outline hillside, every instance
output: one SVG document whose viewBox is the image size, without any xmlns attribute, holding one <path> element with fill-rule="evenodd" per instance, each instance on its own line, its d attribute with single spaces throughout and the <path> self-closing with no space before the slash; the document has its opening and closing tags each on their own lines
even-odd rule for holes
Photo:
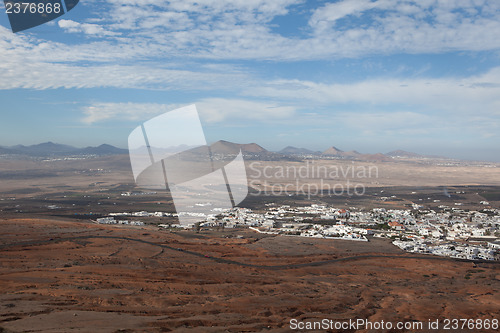
<svg viewBox="0 0 500 333">
<path fill-rule="evenodd" d="M 243 144 L 233 143 L 228 141 L 220 140 L 210 146 L 213 153 L 226 154 L 237 154 L 240 150 L 244 153 L 251 154 L 264 154 L 269 152 L 266 149 L 255 143 Z"/>
<path fill-rule="evenodd" d="M 97 147 L 75 148 L 77 147 L 49 142 L 28 146 L 18 145 L 10 147 L 0 147 L 0 154 L 19 155 L 37 157 L 60 156 L 96 155 L 102 156 L 103 155 L 116 155 L 127 154 L 128 150 L 115 147 L 107 144 L 103 144 Z"/>
<path fill-rule="evenodd" d="M 278 152 L 278 153 L 286 155 L 314 155 L 321 154 L 321 152 L 313 151 L 309 149 L 303 148 L 299 148 L 291 146 L 288 146 L 286 147 Z"/>
<path fill-rule="evenodd" d="M 413 158 L 417 158 L 422 157 L 422 155 L 415 153 L 402 150 L 394 150 L 396 151 L 392 151 L 386 154 L 387 156 L 396 157 Z"/>
<path fill-rule="evenodd" d="M 344 152 L 343 151 L 333 146 L 325 150 L 322 154 L 325 155 L 342 156 L 340 155 Z"/>
</svg>

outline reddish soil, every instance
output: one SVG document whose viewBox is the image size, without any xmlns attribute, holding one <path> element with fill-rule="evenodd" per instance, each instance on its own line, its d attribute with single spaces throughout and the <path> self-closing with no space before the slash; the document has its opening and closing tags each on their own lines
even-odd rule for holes
<svg viewBox="0 0 500 333">
<path fill-rule="evenodd" d="M 102 226 L 84 222 L 57 220 L 11 219 L 0 222 L 0 332 L 190 332 L 288 332 L 290 318 L 296 318 L 303 321 L 326 318 L 336 320 L 366 318 L 372 321 L 403 321 L 453 318 L 500 319 L 500 264 L 474 264 L 449 259 L 436 260 L 411 256 L 380 240 L 364 243 L 284 237 L 268 237 L 245 230 L 217 232 L 203 231 L 199 234 L 189 231 L 176 232 L 160 231 L 152 227 L 128 227 Z M 288 266 L 329 260 L 326 264 L 298 266 Z M 362 256 L 356 260 L 332 261 L 353 256 Z M 240 263 L 222 262 L 219 258 Z"/>
</svg>

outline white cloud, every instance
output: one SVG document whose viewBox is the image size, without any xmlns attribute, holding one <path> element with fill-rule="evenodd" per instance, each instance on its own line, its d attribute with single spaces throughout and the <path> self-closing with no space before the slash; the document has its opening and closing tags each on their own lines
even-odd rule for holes
<svg viewBox="0 0 500 333">
<path fill-rule="evenodd" d="M 119 34 L 115 32 L 107 31 L 101 26 L 96 24 L 86 23 L 81 23 L 70 20 L 62 19 L 58 21 L 58 26 L 68 32 L 75 33 L 83 33 L 88 35 L 101 36 L 114 36 Z"/>
<path fill-rule="evenodd" d="M 225 121 L 231 119 L 243 119 L 265 121 L 271 121 L 277 119 L 287 119 L 296 114 L 296 107 L 284 105 L 274 102 L 264 102 L 239 99 L 207 98 L 200 101 L 196 104 L 202 118 L 208 122 L 212 123 Z"/>
<path fill-rule="evenodd" d="M 115 120 L 117 121 L 144 120 L 148 119 L 160 114 L 170 111 L 175 108 L 171 105 L 152 103 L 95 103 L 82 109 L 85 115 L 85 116 L 81 121 L 87 124 L 91 124 L 104 121 Z"/>
<path fill-rule="evenodd" d="M 76 47 L 74 53 L 81 54 L 81 60 L 91 52 L 78 53 L 90 47 L 97 55 L 91 57 L 112 60 L 105 55 L 122 49 L 121 58 L 133 59 L 138 56 L 155 57 L 161 56 L 184 57 L 195 59 L 228 59 L 287 60 L 291 61 L 355 57 L 374 54 L 413 53 L 436 53 L 452 51 L 469 51 L 498 50 L 500 46 L 500 2 L 467 0 L 458 1 L 352 0 L 329 3 L 314 9 L 309 18 L 309 26 L 300 27 L 310 33 L 300 38 L 289 38 L 279 34 L 271 23 L 274 18 L 288 14 L 289 8 L 302 2 L 297 0 L 284 0 L 268 1 L 262 0 L 180 1 L 155 1 L 110 0 L 97 17 L 89 18 L 88 22 L 99 22 L 99 26 L 93 23 L 80 23 L 68 20 L 60 20 L 58 24 L 68 32 L 83 32 L 90 36 L 106 37 L 100 48 L 95 48 L 92 43 L 84 43 Z M 338 20 L 344 20 L 348 23 L 342 26 Z M 135 49 L 130 45 L 141 45 Z"/>
<path fill-rule="evenodd" d="M 284 37 L 271 29 L 271 20 L 280 15 L 286 15 L 291 6 L 303 2 L 296 0 L 233 0 L 213 1 L 109 0 L 97 16 L 87 20 L 99 24 L 60 19 L 58 25 L 66 31 L 83 32 L 89 38 L 66 44 L 13 33 L 0 26 L 0 89 L 21 88 L 45 89 L 63 87 L 67 88 L 98 87 L 209 90 L 223 90 L 240 93 L 247 89 L 271 91 L 289 96 L 295 85 L 299 86 L 292 98 L 300 96 L 310 100 L 308 91 L 319 101 L 337 101 L 358 96 L 360 91 L 366 91 L 360 99 L 368 99 L 372 93 L 392 99 L 395 92 L 411 101 L 414 90 L 421 91 L 417 95 L 432 99 L 436 86 L 448 86 L 447 98 L 463 91 L 466 95 L 488 94 L 486 87 L 473 91 L 456 85 L 459 80 L 434 81 L 430 89 L 425 80 L 411 82 L 412 89 L 402 89 L 400 80 L 379 80 L 339 86 L 302 81 L 276 81 L 274 85 L 259 80 L 249 73 L 231 70 L 224 72 L 199 66 L 210 61 L 220 62 L 226 60 L 250 59 L 278 61 L 283 60 L 292 61 L 357 57 L 367 54 L 416 53 L 436 53 L 454 50 L 500 50 L 500 1 L 464 1 L 351 0 L 327 4 L 314 10 L 310 19 L 311 34 L 300 39 Z M 363 23 L 337 28 L 337 21 L 365 14 L 370 18 Z M 103 2 L 88 1 L 84 6 L 94 6 Z M 183 68 L 176 67 L 175 61 L 187 63 Z"/>
<path fill-rule="evenodd" d="M 286 119 L 293 116 L 296 112 L 296 108 L 290 106 L 286 106 L 273 102 L 260 102 L 238 99 L 209 98 L 207 99 L 202 99 L 195 103 L 202 119 L 208 123 L 216 123 L 235 119 L 267 121 L 275 119 Z M 81 121 L 87 124 L 91 124 L 104 121 L 144 121 L 161 114 L 183 106 L 179 104 L 137 103 L 95 103 L 83 108 L 83 112 L 85 116 Z"/>
<path fill-rule="evenodd" d="M 80 88 L 108 87 L 177 90 L 193 90 L 200 91 L 214 89 L 234 89 L 237 82 L 245 82 L 249 76 L 237 69 L 231 71 L 229 66 L 224 66 L 225 70 L 198 66 L 192 66 L 188 63 L 181 66 L 175 63 L 149 62 L 141 61 L 143 55 L 147 54 L 149 50 L 138 45 L 129 45 L 122 47 L 111 47 L 106 42 L 102 43 L 85 44 L 85 46 L 71 46 L 53 42 L 39 41 L 29 35 L 15 34 L 0 26 L 0 89 L 26 88 L 31 89 Z M 136 54 L 136 60 L 132 63 L 123 58 L 129 57 L 129 53 Z M 87 58 L 85 65 L 78 63 L 83 58 Z M 100 49 L 106 49 L 107 53 L 102 53 Z"/>
<path fill-rule="evenodd" d="M 457 77 L 425 78 L 421 72 L 417 78 L 390 78 L 391 72 L 384 78 L 361 79 L 351 83 L 328 83 L 337 73 L 321 73 L 312 65 L 314 77 L 323 78 L 321 83 L 307 77 L 307 66 L 298 70 L 301 80 L 279 79 L 284 67 L 266 72 L 270 62 L 285 62 L 288 70 L 287 77 L 294 77 L 294 66 L 310 65 L 301 61 L 322 60 L 331 61 L 375 55 L 414 54 L 436 54 L 457 51 L 500 51 L 500 1 L 466 0 L 377 0 L 348 0 L 329 3 L 322 2 L 313 9 L 310 4 L 298 7 L 306 22 L 295 37 L 288 37 L 288 27 L 278 27 L 275 19 L 292 11 L 303 0 L 173 0 L 90 0 L 80 2 L 82 6 L 89 6 L 90 17 L 81 21 L 60 19 L 56 25 L 67 34 L 80 33 L 86 38 L 65 38 L 59 43 L 56 34 L 14 34 L 0 25 L 0 89 L 109 88 L 123 88 L 183 91 L 185 95 L 209 92 L 226 98 L 206 98 L 195 101 L 205 122 L 217 123 L 229 120 L 248 120 L 249 124 L 272 120 L 299 126 L 326 127 L 335 131 L 344 129 L 366 133 L 415 133 L 417 127 L 421 135 L 439 131 L 477 131 L 479 137 L 498 137 L 500 120 L 500 68 L 494 68 L 485 73 L 464 76 L 464 70 L 457 68 Z M 94 103 L 84 109 L 83 122 L 89 124 L 116 120 L 143 121 L 179 106 L 149 103 Z M 492 63 L 479 65 L 476 74 Z"/>
<path fill-rule="evenodd" d="M 486 73 L 463 78 L 443 78 L 373 79 L 347 84 L 323 84 L 310 81 L 292 80 L 279 80 L 271 82 L 267 85 L 247 90 L 248 95 L 262 97 L 275 98 L 313 104 L 317 106 L 352 105 L 356 105 L 366 108 L 371 106 L 384 107 L 392 105 L 415 108 L 436 112 L 448 112 L 458 116 L 466 114 L 476 114 L 480 113 L 500 116 L 500 67 L 492 69 Z"/>
<path fill-rule="evenodd" d="M 310 20 L 309 23 L 312 26 L 319 29 L 323 29 L 334 25 L 336 21 L 347 16 L 352 15 L 359 14 L 365 11 L 379 6 L 380 2 L 373 2 L 370 0 L 350 0 L 346 1 L 342 1 L 334 3 L 330 3 L 315 11 Z"/>
<path fill-rule="evenodd" d="M 81 71 L 80 61 L 85 63 L 87 73 L 102 69 L 97 63 L 121 63 L 118 73 L 126 73 L 126 79 L 138 73 L 136 63 L 151 62 L 145 72 L 154 72 L 160 59 L 166 59 L 161 67 L 165 67 L 173 58 L 197 62 L 246 59 L 281 61 L 293 61 L 353 57 L 374 54 L 415 53 L 437 53 L 451 51 L 500 50 L 500 1 L 459 1 L 351 0 L 327 4 L 314 10 L 309 21 L 310 35 L 299 38 L 287 38 L 272 29 L 271 22 L 277 16 L 287 14 L 290 7 L 302 2 L 297 0 L 267 1 L 263 0 L 211 1 L 109 0 L 107 3 L 91 1 L 84 6 L 103 6 L 96 17 L 91 17 L 85 22 L 62 19 L 58 21 L 58 26 L 68 33 L 84 33 L 87 38 L 66 43 L 60 43 L 37 37 L 17 36 L 0 26 L 0 63 L 9 63 L 9 70 L 15 69 L 19 74 L 13 82 L 26 81 L 13 86 L 35 86 L 41 89 L 53 87 L 68 86 L 64 79 Z M 96 80 L 94 75 L 76 75 L 71 86 L 125 86 L 111 73 Z M 41 80 L 23 69 L 28 61 L 31 65 L 30 71 L 45 73 L 48 67 L 58 75 L 46 75 L 41 83 L 29 83 Z M 339 19 L 347 19 L 365 14 L 367 20 L 338 28 Z M 152 74 L 150 84 L 162 89 L 164 81 Z M 0 73 L 5 82 L 10 75 L 0 68 Z M 144 74 L 141 81 L 148 81 Z"/>
<path fill-rule="evenodd" d="M 342 127 L 350 129 L 357 133 L 368 135 L 385 135 L 394 136 L 422 134 L 428 135 L 437 129 L 435 127 L 444 127 L 449 130 L 450 126 L 442 124 L 442 115 L 428 115 L 416 112 L 396 110 L 392 112 L 385 111 L 363 112 L 340 112 L 335 115 L 335 119 Z"/>
<path fill-rule="evenodd" d="M 165 68 L 153 68 L 146 66 L 134 65 L 101 65 L 82 67 L 77 67 L 64 64 L 25 63 L 24 67 L 14 70 L 6 64 L 0 66 L 0 75 L 2 79 L 0 83 L 0 89 L 10 89 L 21 88 L 42 90 L 46 89 L 67 88 L 107 88 L 111 87 L 118 88 L 153 89 L 172 90 L 197 91 L 212 90 L 216 88 L 227 91 L 233 89 L 236 82 L 240 82 L 242 76 L 238 74 L 224 74 L 208 73 L 184 70 L 176 70 Z"/>
</svg>

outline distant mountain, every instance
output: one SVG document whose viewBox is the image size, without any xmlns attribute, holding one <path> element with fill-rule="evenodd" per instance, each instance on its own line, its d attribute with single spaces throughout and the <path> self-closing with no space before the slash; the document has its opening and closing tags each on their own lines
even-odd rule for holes
<svg viewBox="0 0 500 333">
<path fill-rule="evenodd" d="M 402 150 L 397 150 L 386 153 L 385 155 L 392 157 L 396 157 L 413 158 L 417 158 L 422 157 L 422 155 L 415 153 Z"/>
<path fill-rule="evenodd" d="M 103 144 L 97 147 L 88 147 L 78 150 L 79 154 L 88 155 L 113 155 L 128 154 L 128 150 L 115 147 L 111 145 L 105 144 Z"/>
<path fill-rule="evenodd" d="M 329 148 L 322 153 L 323 155 L 327 155 L 342 156 L 340 155 L 344 152 L 343 151 L 333 146 Z"/>
<path fill-rule="evenodd" d="M 240 146 L 243 152 L 252 153 L 266 153 L 270 152 L 266 150 L 266 149 L 255 143 L 252 143 L 248 144 L 241 144 Z"/>
<path fill-rule="evenodd" d="M 223 140 L 221 140 L 214 143 L 210 146 L 212 155 L 217 158 L 225 159 L 237 155 L 241 150 L 246 160 L 253 160 L 274 161 L 285 160 L 294 161 L 298 161 L 301 159 L 294 156 L 273 152 L 267 150 L 261 146 L 255 143 L 241 144 L 230 142 Z M 197 149 L 196 149 L 198 151 L 202 151 Z"/>
<path fill-rule="evenodd" d="M 406 151 L 402 150 L 396 150 L 390 152 L 386 154 L 384 154 L 393 158 L 413 158 L 420 159 L 424 158 L 433 159 L 444 159 L 446 160 L 451 158 L 443 156 L 435 155 L 424 155 L 416 153 Z"/>
<path fill-rule="evenodd" d="M 355 150 L 348 151 L 344 151 L 333 146 L 322 152 L 310 150 L 310 149 L 288 146 L 278 152 L 271 152 L 256 143 L 241 144 L 220 140 L 210 145 L 210 149 L 213 155 L 224 159 L 225 158 L 237 155 L 241 150 L 246 159 L 269 160 L 302 160 L 305 155 L 317 155 L 319 159 L 322 155 L 326 158 L 337 158 L 342 159 L 380 162 L 389 161 L 395 158 L 414 158 L 418 159 L 423 158 L 433 158 L 446 159 L 445 157 L 426 155 L 422 155 L 415 153 L 402 150 L 396 150 L 383 154 L 379 153 L 375 154 L 362 154 Z M 20 145 L 9 147 L 0 147 L 0 155 L 18 155 L 38 157 L 57 156 L 73 156 L 96 155 L 96 156 L 128 154 L 128 150 L 115 147 L 106 143 L 96 147 L 77 148 L 72 146 L 50 142 L 44 143 L 28 146 Z M 191 148 L 182 144 L 181 146 L 162 149 L 173 154 L 184 151 L 190 151 L 195 154 L 206 152 L 206 147 Z"/>
<path fill-rule="evenodd" d="M 317 152 L 304 148 L 299 148 L 291 146 L 288 146 L 286 147 L 278 152 L 278 153 L 286 155 L 314 155 L 321 154 L 321 152 Z"/>
<path fill-rule="evenodd" d="M 95 155 L 112 155 L 125 154 L 129 153 L 126 149 L 122 149 L 106 144 L 101 145 L 97 147 L 75 148 L 77 147 L 49 142 L 28 146 L 18 145 L 6 148 L 2 147 L 0 149 L 0 154 L 4 154 L 21 155 L 37 157 L 58 156 Z"/>
<path fill-rule="evenodd" d="M 348 151 L 346 152 L 337 148 L 333 146 L 323 152 L 322 155 L 331 156 L 335 156 L 343 158 L 355 159 L 363 156 L 362 154 L 354 150 Z"/>
<path fill-rule="evenodd" d="M 355 158 L 363 155 L 355 150 L 350 150 L 352 151 L 343 152 L 342 151 L 341 156 L 346 157 L 350 157 Z"/>
<path fill-rule="evenodd" d="M 12 153 L 14 153 L 11 149 L 3 147 L 0 147 L 0 155 L 14 154 Z"/>
<path fill-rule="evenodd" d="M 210 145 L 212 153 L 219 154 L 238 154 L 240 150 L 245 154 L 263 154 L 270 153 L 266 149 L 255 143 L 245 144 L 239 144 L 226 141 L 220 140 Z"/>
<path fill-rule="evenodd" d="M 20 154 L 36 156 L 39 156 L 55 154 L 63 154 L 73 152 L 78 148 L 76 148 L 68 145 L 58 144 L 51 142 L 47 142 L 43 143 L 29 146 L 19 145 L 12 147 L 11 146 L 11 150 Z"/>
</svg>

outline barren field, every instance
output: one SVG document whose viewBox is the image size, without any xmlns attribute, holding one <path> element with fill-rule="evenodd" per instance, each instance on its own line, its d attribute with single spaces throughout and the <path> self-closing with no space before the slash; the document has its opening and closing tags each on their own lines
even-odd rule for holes
<svg viewBox="0 0 500 333">
<path fill-rule="evenodd" d="M 324 184 L 323 188 L 332 188 L 336 185 L 346 186 L 348 181 L 351 187 L 361 183 L 364 187 L 413 187 L 418 188 L 444 186 L 500 186 L 500 167 L 495 163 L 426 161 L 416 160 L 397 160 L 386 162 L 366 162 L 342 160 L 313 160 L 300 162 L 284 161 L 246 161 L 248 179 L 251 187 L 263 191 L 274 185 L 282 185 L 291 184 L 290 190 L 295 192 L 298 178 L 300 184 Z M 46 193 L 56 193 L 66 190 L 85 189 L 89 191 L 104 191 L 112 187 L 121 186 L 123 190 L 135 188 L 128 155 L 115 156 L 74 160 L 34 160 L 30 159 L 14 160 L 0 159 L 0 198 L 9 196 L 26 197 Z"/>
<path fill-rule="evenodd" d="M 264 189 L 265 180 L 268 186 L 274 184 L 296 184 L 298 178 L 300 184 L 323 184 L 323 188 L 333 188 L 336 184 L 346 186 L 348 181 L 351 186 L 361 184 L 365 187 L 402 186 L 409 187 L 483 185 L 500 185 L 500 169 L 497 164 L 492 163 L 427 161 L 415 160 L 397 160 L 386 162 L 367 162 L 343 160 L 310 160 L 301 162 L 279 161 L 255 161 L 247 162 L 247 173 L 251 182 L 255 187 Z"/>
<path fill-rule="evenodd" d="M 382 240 L 374 240 L 369 243 L 265 236 L 244 230 L 218 232 L 204 231 L 200 233 L 160 231 L 152 227 L 133 228 L 102 226 L 89 223 L 51 219 L 0 219 L 0 327 L 7 332 L 288 332 L 290 319 L 308 320 L 321 319 L 346 320 L 358 318 L 389 321 L 408 321 L 451 318 L 499 318 L 500 265 L 493 263 L 479 264 L 475 267 L 470 263 L 449 259 L 408 255 Z"/>
<path fill-rule="evenodd" d="M 339 160 L 317 160 L 300 162 L 284 161 L 247 161 L 247 172 L 251 194 L 239 206 L 260 209 L 268 202 L 308 205 L 312 203 L 327 204 L 339 207 L 351 207 L 366 208 L 381 207 L 397 209 L 405 209 L 415 204 L 437 210 L 438 206 L 459 203 L 465 209 L 477 209 L 480 202 L 486 200 L 494 208 L 500 208 L 500 167 L 492 163 L 467 162 L 445 163 L 441 161 L 401 160 L 386 162 L 366 162 Z M 52 160 L 34 159 L 12 160 L 0 159 L 0 212 L 2 217 L 23 217 L 46 216 L 81 217 L 88 219 L 89 214 L 97 215 L 112 212 L 145 210 L 154 211 L 175 212 L 170 195 L 164 191 L 143 189 L 135 185 L 127 155 L 73 160 L 57 159 Z M 122 194 L 127 192 L 144 193 L 127 197 Z M 352 190 L 356 186 L 361 193 L 356 193 Z"/>
<path fill-rule="evenodd" d="M 98 226 L 90 221 L 111 212 L 157 211 L 175 212 L 171 200 L 165 192 L 148 192 L 135 186 L 127 155 L 79 160 L 0 160 L 0 332 L 289 332 L 289 320 L 311 321 L 325 318 L 340 321 L 360 318 L 375 321 L 427 321 L 431 319 L 460 318 L 487 319 L 500 318 L 500 265 L 493 263 L 476 264 L 431 256 L 417 256 L 402 252 L 386 240 L 372 239 L 369 243 L 262 235 L 246 229 L 195 232 L 158 230 L 155 223 L 176 222 L 165 218 L 145 218 L 145 227 Z M 421 161 L 377 162 L 372 163 L 332 160 L 314 161 L 331 172 L 336 169 L 341 174 L 313 175 L 312 170 L 325 170 L 305 162 L 249 162 L 247 171 L 254 192 L 240 205 L 259 211 L 269 202 L 298 205 L 325 204 L 341 207 L 381 207 L 403 209 L 417 203 L 433 209 L 460 202 L 463 209 L 476 209 L 480 200 L 488 200 L 491 207 L 500 208 L 500 177 L 496 165 L 467 164 L 449 165 L 426 164 Z M 255 192 L 270 186 L 292 184 L 296 178 L 277 174 L 267 177 L 263 172 L 280 171 L 280 167 L 288 167 L 289 172 L 310 169 L 300 183 L 316 184 L 324 178 L 325 184 L 345 184 L 347 180 L 364 184 L 366 192 L 363 196 L 333 195 L 306 196 L 302 195 L 254 196 Z M 353 165 L 359 170 L 376 167 L 377 173 L 365 178 L 347 174 Z"/>
</svg>

